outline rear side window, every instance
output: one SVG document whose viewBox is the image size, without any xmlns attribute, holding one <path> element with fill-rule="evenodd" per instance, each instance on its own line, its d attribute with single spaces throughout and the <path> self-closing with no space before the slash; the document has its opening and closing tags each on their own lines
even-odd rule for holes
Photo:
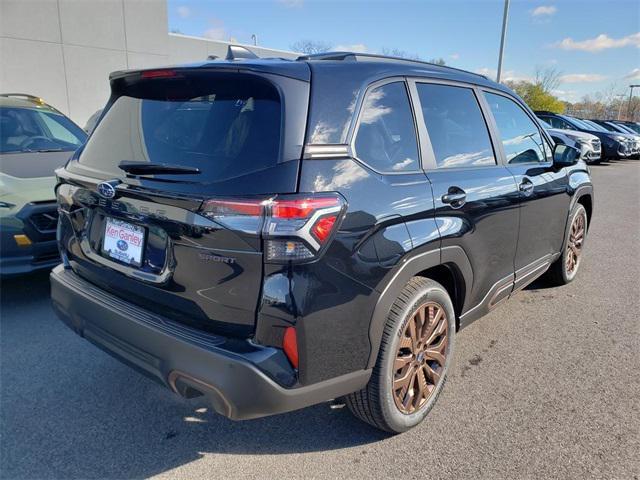
<svg viewBox="0 0 640 480">
<path fill-rule="evenodd" d="M 519 105 L 504 96 L 485 92 L 485 96 L 489 104 L 502 140 L 503 147 L 508 164 L 522 163 L 533 163 L 546 161 L 546 155 L 543 140 L 538 127 Z"/>
<path fill-rule="evenodd" d="M 419 169 L 419 161 L 417 141 L 414 121 L 405 84 L 401 81 L 386 84 L 370 90 L 365 98 L 360 117 L 355 142 L 355 155 L 374 169 L 381 172 L 400 172 L 415 171 Z"/>
<path fill-rule="evenodd" d="M 418 83 L 417 88 L 424 118 L 438 168 L 469 167 L 497 165 L 489 135 L 488 129 L 473 90 L 467 88 L 433 84 Z"/>
<path fill-rule="evenodd" d="M 125 91 L 115 100 L 91 136 L 79 160 L 81 164 L 120 176 L 124 174 L 118 167 L 121 161 L 148 162 L 199 168 L 201 173 L 196 175 L 181 175 L 179 179 L 205 183 L 221 181 L 275 166 L 279 157 L 281 129 L 281 104 L 279 95 L 275 87 L 265 80 L 248 76 L 221 74 L 192 74 L 173 78 L 142 81 Z M 156 174 L 155 178 L 165 176 Z"/>
</svg>

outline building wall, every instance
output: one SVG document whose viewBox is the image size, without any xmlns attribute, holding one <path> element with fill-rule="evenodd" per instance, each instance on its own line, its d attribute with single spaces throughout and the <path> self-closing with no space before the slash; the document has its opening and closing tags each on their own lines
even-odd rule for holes
<svg viewBox="0 0 640 480">
<path fill-rule="evenodd" d="M 168 33 L 167 7 L 166 0 L 0 0 L 0 93 L 16 92 L 38 95 L 82 126 L 91 115 L 105 104 L 109 94 L 108 74 L 116 70 L 143 68 L 205 60 L 208 55 L 225 56 L 229 43 L 182 35 Z M 296 57 L 294 53 L 247 45 L 259 56 Z"/>
</svg>

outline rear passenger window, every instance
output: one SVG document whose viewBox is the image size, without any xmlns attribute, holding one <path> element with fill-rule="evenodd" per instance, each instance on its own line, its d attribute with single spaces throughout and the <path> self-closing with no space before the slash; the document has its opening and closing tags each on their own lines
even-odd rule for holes
<svg viewBox="0 0 640 480">
<path fill-rule="evenodd" d="M 524 111 L 519 105 L 504 96 L 485 92 L 485 96 L 495 119 L 501 138 L 507 161 L 509 164 L 546 162 L 546 158 L 543 140 L 537 125 Z"/>
<path fill-rule="evenodd" d="M 381 172 L 398 172 L 415 171 L 419 169 L 419 161 L 417 141 L 413 117 L 409 102 L 408 96 L 404 82 L 393 82 L 376 88 L 368 92 L 363 105 L 354 146 L 356 156 L 374 169 Z"/>
<path fill-rule="evenodd" d="M 487 126 L 474 93 L 471 89 L 467 88 L 433 84 L 418 83 L 417 88 L 425 122 L 434 153 L 436 162 L 438 168 L 468 167 L 496 165 L 495 158 L 489 135 Z"/>
</svg>

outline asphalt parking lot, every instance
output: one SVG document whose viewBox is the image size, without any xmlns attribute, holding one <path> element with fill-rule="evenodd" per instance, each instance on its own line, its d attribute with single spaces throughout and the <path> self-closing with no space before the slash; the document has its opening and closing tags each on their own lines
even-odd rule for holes
<svg viewBox="0 0 640 480">
<path fill-rule="evenodd" d="M 2 478 L 132 478 L 158 476 L 168 478 L 396 478 L 605 478 L 638 479 L 640 473 L 640 160 L 615 162 L 592 167 L 597 199 L 582 269 L 576 281 L 565 288 L 546 288 L 538 282 L 458 335 L 457 361 L 442 396 L 425 423 L 407 434 L 390 437 L 354 420 L 346 409 L 332 411 L 325 404 L 283 415 L 236 424 L 212 413 L 203 402 L 183 400 L 126 367 L 72 333 L 55 318 L 49 305 L 47 273 L 7 281 L 2 285 L 1 338 L 1 415 L 0 474 Z"/>
</svg>

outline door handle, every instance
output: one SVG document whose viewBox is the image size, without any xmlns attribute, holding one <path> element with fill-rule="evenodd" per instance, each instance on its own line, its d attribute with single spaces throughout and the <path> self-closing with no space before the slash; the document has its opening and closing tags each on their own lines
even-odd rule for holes
<svg viewBox="0 0 640 480">
<path fill-rule="evenodd" d="M 534 189 L 534 185 L 529 179 L 525 178 L 520 184 L 518 189 L 526 195 L 528 195 L 532 194 Z"/>
<path fill-rule="evenodd" d="M 466 201 L 466 192 L 458 188 L 452 187 L 447 194 L 442 195 L 441 200 L 444 204 L 450 204 L 454 208 L 458 208 L 464 205 Z"/>
</svg>

